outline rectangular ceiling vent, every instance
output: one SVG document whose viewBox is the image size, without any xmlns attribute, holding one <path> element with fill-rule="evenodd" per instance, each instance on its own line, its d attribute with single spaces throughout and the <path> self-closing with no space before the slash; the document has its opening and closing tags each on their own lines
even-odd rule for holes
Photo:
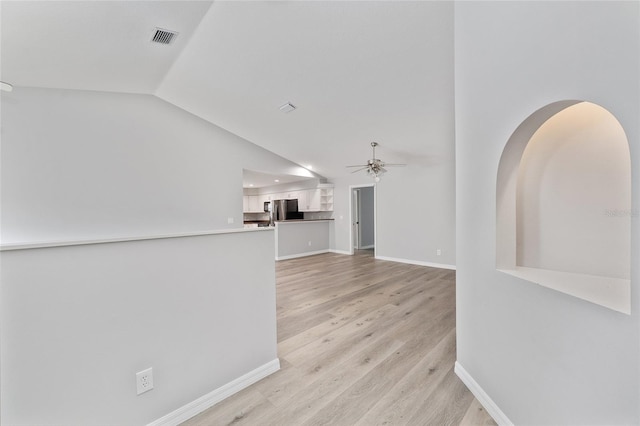
<svg viewBox="0 0 640 426">
<path fill-rule="evenodd" d="M 152 41 L 153 42 L 164 44 L 170 44 L 173 40 L 178 34 L 177 32 L 163 29 L 157 27 L 153 36 Z"/>
</svg>

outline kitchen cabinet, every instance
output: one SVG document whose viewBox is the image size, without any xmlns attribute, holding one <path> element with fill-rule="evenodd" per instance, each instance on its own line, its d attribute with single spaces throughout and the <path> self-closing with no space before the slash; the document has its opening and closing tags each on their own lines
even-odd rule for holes
<svg viewBox="0 0 640 426">
<path fill-rule="evenodd" d="M 271 198 L 271 200 L 286 199 L 290 200 L 291 199 L 300 199 L 301 197 L 301 192 L 304 192 L 302 191 L 288 191 L 286 192 L 274 193 L 270 194 Z"/>
<path fill-rule="evenodd" d="M 303 194 L 299 200 L 299 210 L 305 212 L 315 212 L 320 211 L 320 189 L 311 189 L 309 190 L 299 191 Z"/>
<path fill-rule="evenodd" d="M 298 200 L 298 208 L 300 212 L 311 211 L 309 210 L 308 201 L 308 191 L 306 190 L 296 191 L 296 197 Z"/>
<path fill-rule="evenodd" d="M 259 202 L 259 198 L 256 194 L 256 196 L 249 196 L 249 207 L 250 211 L 255 212 L 263 212 L 264 208 L 263 209 L 263 204 Z"/>
<path fill-rule="evenodd" d="M 258 213 L 263 212 L 263 205 L 260 201 L 260 196 L 256 195 L 243 195 L 243 213 Z"/>
<path fill-rule="evenodd" d="M 298 199 L 300 205 L 300 201 L 305 195 L 305 191 L 291 191 L 287 193 L 286 194 L 286 199 Z"/>
<path fill-rule="evenodd" d="M 255 211 L 262 212 L 263 208 L 264 202 L 269 202 L 280 199 L 298 199 L 298 210 L 301 212 L 310 212 L 333 211 L 333 184 L 320 184 L 317 188 L 311 189 L 295 190 L 277 193 L 271 193 L 248 197 L 255 197 L 257 203 L 254 208 L 251 198 L 247 199 L 246 203 L 245 212 L 247 207 L 251 209 L 258 207 Z"/>
</svg>

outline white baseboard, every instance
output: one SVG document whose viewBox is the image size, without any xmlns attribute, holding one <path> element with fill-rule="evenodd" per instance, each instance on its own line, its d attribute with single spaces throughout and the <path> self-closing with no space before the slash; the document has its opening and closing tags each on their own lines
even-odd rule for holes
<svg viewBox="0 0 640 426">
<path fill-rule="evenodd" d="M 424 266 L 443 269 L 456 270 L 456 265 L 443 264 L 428 262 L 396 258 L 376 255 L 375 258 L 377 259 L 397 262 L 402 263 Z"/>
<path fill-rule="evenodd" d="M 362 250 L 366 249 L 370 249 L 375 247 L 375 245 L 369 245 L 360 247 L 358 248 Z"/>
<path fill-rule="evenodd" d="M 278 357 L 276 359 L 226 384 L 203 396 L 148 424 L 147 426 L 176 426 L 185 421 L 193 417 L 221 401 L 280 369 L 280 363 Z"/>
<path fill-rule="evenodd" d="M 328 248 L 323 250 L 315 251 L 311 252 L 307 252 L 295 254 L 276 257 L 275 261 L 291 259 L 309 256 L 326 253 L 331 252 Z"/>
<path fill-rule="evenodd" d="M 491 417 L 494 419 L 499 426 L 513 426 L 513 423 L 509 419 L 500 409 L 496 404 L 463 367 L 456 360 L 454 370 L 456 374 L 461 380 L 465 384 Z"/>
<path fill-rule="evenodd" d="M 353 255 L 354 254 L 348 251 L 342 250 L 330 249 L 329 252 L 337 254 L 349 255 Z"/>
</svg>

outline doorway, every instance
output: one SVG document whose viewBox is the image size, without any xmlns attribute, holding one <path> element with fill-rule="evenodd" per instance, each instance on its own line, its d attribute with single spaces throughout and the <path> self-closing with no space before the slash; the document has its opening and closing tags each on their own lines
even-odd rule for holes
<svg viewBox="0 0 640 426">
<path fill-rule="evenodd" d="M 351 198 L 350 209 L 350 253 L 354 254 L 355 250 L 373 250 L 375 255 L 376 235 L 376 189 L 375 184 L 350 186 L 350 194 Z"/>
</svg>

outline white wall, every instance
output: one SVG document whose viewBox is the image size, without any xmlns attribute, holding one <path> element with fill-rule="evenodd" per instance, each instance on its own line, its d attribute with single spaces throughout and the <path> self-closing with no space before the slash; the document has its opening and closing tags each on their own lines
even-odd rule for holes
<svg viewBox="0 0 640 426">
<path fill-rule="evenodd" d="M 276 222 L 276 242 L 277 248 L 276 259 L 278 260 L 329 251 L 330 245 L 330 221 L 310 221 L 308 222 Z"/>
<path fill-rule="evenodd" d="M 1 165 L 2 243 L 75 239 L 184 232 L 238 227 L 242 225 L 242 177 L 244 168 L 270 173 L 287 173 L 298 166 L 153 96 L 17 87 L 12 93 L 2 93 L 2 152 Z M 234 218 L 234 224 L 228 224 L 228 218 Z"/>
<path fill-rule="evenodd" d="M 390 169 L 376 185 L 376 255 L 410 262 L 449 265 L 456 265 L 455 240 L 455 174 L 452 143 L 450 156 L 444 157 L 430 165 L 410 165 L 406 167 Z M 372 179 L 363 173 L 333 180 L 334 187 L 335 249 L 341 251 L 349 251 L 349 207 L 350 201 L 349 185 L 371 184 Z M 441 249 L 441 256 L 437 255 L 437 249 Z"/>
<path fill-rule="evenodd" d="M 0 253 L 2 288 L 1 315 L 2 334 L 1 421 L 4 425 L 62 424 L 67 425 L 140 425 L 149 423 L 250 372 L 273 362 L 277 364 L 274 249 L 273 230 L 212 235 L 10 251 Z M 154 390 L 136 396 L 135 373 L 153 367 Z M 251 259 L 251 268 L 246 267 L 245 259 Z"/>
<path fill-rule="evenodd" d="M 518 125 L 539 108 L 560 100 L 586 100 L 603 106 L 619 120 L 629 139 L 632 163 L 633 212 L 639 208 L 640 169 L 639 92 L 640 13 L 638 2 L 460 2 L 455 5 L 456 98 L 457 308 L 458 361 L 514 424 L 640 424 L 640 349 L 639 293 L 640 265 L 632 261 L 631 278 L 632 288 L 631 315 L 626 315 L 513 277 L 496 271 L 496 181 L 498 164 L 505 144 Z M 631 218 L 632 259 L 640 258 L 640 228 L 637 214 Z"/>
<path fill-rule="evenodd" d="M 223 246 L 173 246 L 159 248 L 148 242 L 2 253 L 2 424 L 54 423 L 63 424 L 139 424 L 152 421 L 275 358 L 275 322 L 266 317 L 276 308 L 272 285 L 274 281 L 274 241 L 270 231 L 257 241 L 221 239 Z M 2 244 L 146 236 L 242 227 L 242 177 L 244 168 L 275 174 L 288 174 L 300 167 L 153 96 L 17 87 L 10 93 L 2 92 L 1 225 Z M 134 374 L 150 365 L 156 369 L 156 390 L 136 398 Z M 95 389 L 83 387 L 87 376 L 98 380 Z M 251 258 L 252 268 L 243 268 L 246 259 Z"/>
<path fill-rule="evenodd" d="M 429 95 L 439 100 L 438 107 L 431 109 L 429 114 L 414 119 L 429 122 L 428 130 L 409 136 L 423 143 L 429 155 L 407 156 L 407 167 L 390 167 L 377 185 L 376 200 L 376 256 L 410 262 L 452 266 L 456 264 L 455 219 L 455 165 L 453 24 L 444 27 L 437 41 L 451 49 L 441 49 L 439 55 L 432 58 L 432 70 L 439 80 L 438 88 Z M 351 202 L 349 186 L 373 183 L 365 171 L 334 179 L 334 227 L 333 248 L 339 251 L 349 251 L 350 239 L 349 207 Z M 376 153 L 378 158 L 385 159 L 385 150 L 393 151 L 393 140 L 382 142 Z M 453 22 L 453 9 L 441 9 L 441 19 Z M 393 80 L 385 83 L 393 87 Z"/>
<path fill-rule="evenodd" d="M 438 34 L 428 41 L 437 43 L 439 49 L 429 50 L 429 73 L 423 77 L 429 80 L 429 92 L 422 100 L 415 92 L 413 102 L 417 101 L 430 106 L 419 114 L 414 110 L 409 111 L 401 104 L 395 106 L 397 111 L 403 111 L 402 120 L 410 120 L 428 124 L 418 132 L 400 134 L 396 137 L 408 138 L 420 146 L 420 155 L 403 154 L 407 167 L 390 167 L 377 186 L 377 216 L 376 255 L 409 262 L 448 265 L 456 265 L 455 220 L 455 158 L 454 105 L 453 2 L 433 2 L 438 11 L 438 21 L 444 24 L 438 27 Z M 334 248 L 339 251 L 348 251 L 350 246 L 350 232 L 349 213 L 350 199 L 349 186 L 373 183 L 364 171 L 330 180 L 335 184 L 334 195 Z M 377 157 L 389 161 L 389 153 L 394 151 L 394 136 L 390 135 L 385 139 L 370 139 L 381 142 L 375 153 Z M 396 79 L 378 82 L 391 91 L 395 91 Z M 363 129 L 364 135 L 373 130 Z M 437 103 L 431 104 L 432 99 L 437 99 Z M 339 159 L 339 151 L 334 154 Z M 436 254 L 439 248 L 442 255 Z"/>
</svg>

